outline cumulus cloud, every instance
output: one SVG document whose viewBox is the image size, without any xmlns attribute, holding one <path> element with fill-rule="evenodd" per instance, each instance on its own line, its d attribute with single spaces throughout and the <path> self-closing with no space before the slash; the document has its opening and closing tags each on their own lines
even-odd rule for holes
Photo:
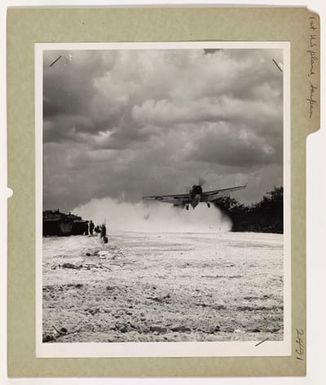
<svg viewBox="0 0 326 385">
<path fill-rule="evenodd" d="M 129 202 L 139 202 L 143 194 L 182 193 L 200 177 L 205 179 L 207 188 L 225 187 L 248 182 L 247 189 L 238 193 L 238 198 L 248 202 L 258 201 L 264 193 L 275 186 L 282 184 L 283 122 L 282 76 L 272 63 L 272 58 L 282 61 L 282 51 L 264 49 L 254 50 L 250 49 L 198 50 L 160 50 L 44 51 L 44 115 L 43 120 L 44 142 L 44 207 L 71 209 L 92 199 L 108 197 Z M 60 60 L 53 67 L 48 65 L 60 56 Z"/>
</svg>

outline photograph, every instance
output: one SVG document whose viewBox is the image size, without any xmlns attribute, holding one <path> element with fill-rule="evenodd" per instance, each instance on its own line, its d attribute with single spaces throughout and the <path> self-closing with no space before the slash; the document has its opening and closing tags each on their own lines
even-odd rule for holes
<svg viewBox="0 0 326 385">
<path fill-rule="evenodd" d="M 120 352 L 127 346 L 135 346 L 128 352 L 135 356 L 142 345 L 148 355 L 174 355 L 187 355 L 187 345 L 193 355 L 247 354 L 238 347 L 242 343 L 251 349 L 248 355 L 255 355 L 256 349 L 266 347 L 266 355 L 274 355 L 268 347 L 290 341 L 285 335 L 290 329 L 290 161 L 289 99 L 285 75 L 290 70 L 284 55 L 289 53 L 282 43 L 223 43 L 195 43 L 40 44 L 36 57 L 38 61 L 37 117 L 41 143 L 37 148 L 40 153 L 38 187 L 41 191 L 37 214 L 40 231 L 37 254 L 39 302 L 37 306 L 38 343 L 52 351 L 89 344 L 116 347 Z M 238 353 L 227 350 L 230 343 Z M 283 355 L 276 348 L 275 355 Z"/>
</svg>

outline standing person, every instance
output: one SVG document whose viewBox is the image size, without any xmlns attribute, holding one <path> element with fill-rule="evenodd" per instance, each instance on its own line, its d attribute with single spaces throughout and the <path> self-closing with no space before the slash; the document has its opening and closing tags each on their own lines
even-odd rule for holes
<svg viewBox="0 0 326 385">
<path fill-rule="evenodd" d="M 106 228 L 105 224 L 102 224 L 101 227 L 101 237 L 103 240 L 105 236 L 106 238 Z"/>
<path fill-rule="evenodd" d="M 94 222 L 93 224 L 92 220 L 90 220 L 89 227 L 89 231 L 91 236 L 93 236 L 94 226 Z"/>
<path fill-rule="evenodd" d="M 105 224 L 102 224 L 101 229 L 101 238 L 104 243 L 108 243 L 108 237 L 106 235 L 106 228 Z"/>
</svg>

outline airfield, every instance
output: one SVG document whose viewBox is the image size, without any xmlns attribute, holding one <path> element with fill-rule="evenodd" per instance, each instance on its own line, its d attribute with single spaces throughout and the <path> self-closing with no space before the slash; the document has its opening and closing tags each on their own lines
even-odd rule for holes
<svg viewBox="0 0 326 385">
<path fill-rule="evenodd" d="M 213 341 L 259 341 L 265 338 L 276 340 L 283 340 L 283 236 L 279 234 L 216 232 L 114 232 L 109 234 L 109 243 L 103 244 L 97 236 L 43 237 L 43 342 L 80 342 Z"/>
</svg>

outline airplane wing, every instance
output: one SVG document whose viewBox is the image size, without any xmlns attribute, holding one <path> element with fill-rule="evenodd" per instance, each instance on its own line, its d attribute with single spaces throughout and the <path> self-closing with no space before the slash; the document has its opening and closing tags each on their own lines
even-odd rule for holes
<svg viewBox="0 0 326 385">
<path fill-rule="evenodd" d="M 209 202 L 214 200 L 221 196 L 228 194 L 230 192 L 241 190 L 245 188 L 246 188 L 247 185 L 241 185 L 243 186 L 238 186 L 216 190 L 205 192 L 203 192 L 202 199 L 203 202 Z"/>
<path fill-rule="evenodd" d="M 190 202 L 189 194 L 179 194 L 175 195 L 163 195 L 145 196 L 144 195 L 143 200 L 148 201 L 156 201 L 164 203 L 168 203 L 172 204 L 176 206 L 182 206 L 186 204 L 189 204 Z"/>
</svg>

